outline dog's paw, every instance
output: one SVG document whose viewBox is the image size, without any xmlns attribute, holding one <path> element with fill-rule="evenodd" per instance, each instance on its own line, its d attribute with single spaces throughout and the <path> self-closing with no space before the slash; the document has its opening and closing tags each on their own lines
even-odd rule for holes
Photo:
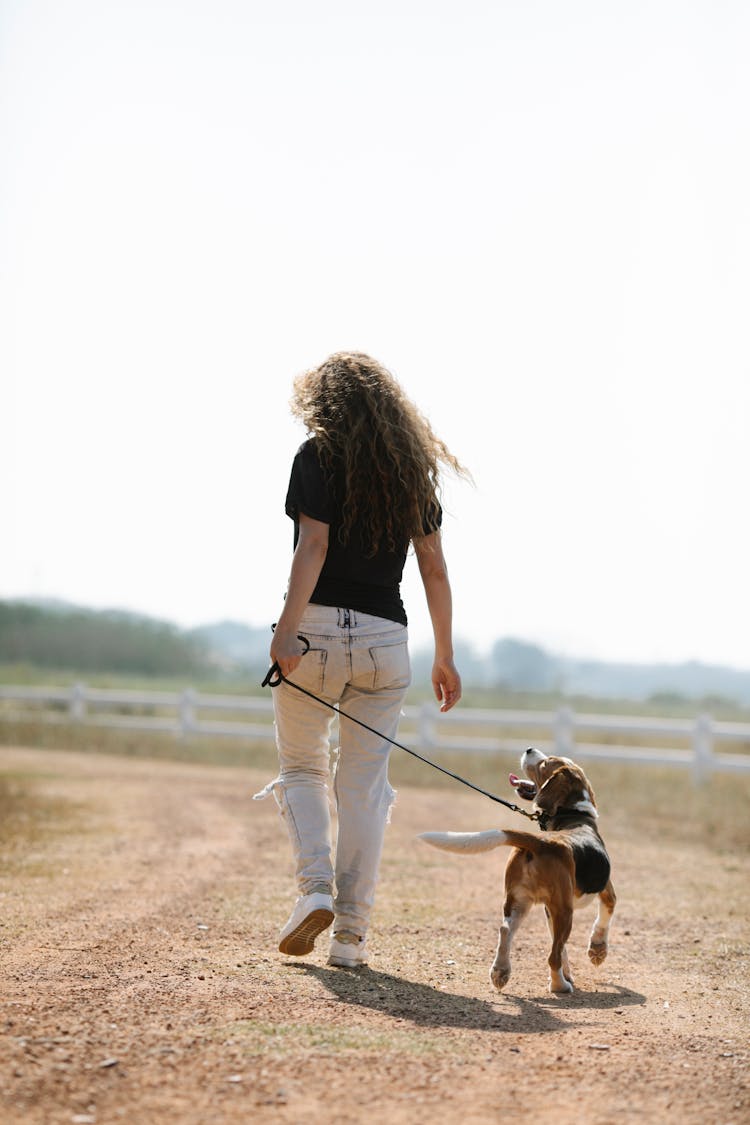
<svg viewBox="0 0 750 1125">
<path fill-rule="evenodd" d="M 501 991 L 508 982 L 511 975 L 511 969 L 510 965 L 498 965 L 496 962 L 492 967 L 490 973 L 490 981 L 497 990 Z"/>
<path fill-rule="evenodd" d="M 608 949 L 607 941 L 597 943 L 592 941 L 589 945 L 587 951 L 589 957 L 592 963 L 597 966 L 603 963 L 607 955 Z"/>
<path fill-rule="evenodd" d="M 549 991 L 555 994 L 568 994 L 573 993 L 574 989 L 572 981 L 568 980 L 561 972 L 557 973 L 551 971 L 549 983 Z"/>
</svg>

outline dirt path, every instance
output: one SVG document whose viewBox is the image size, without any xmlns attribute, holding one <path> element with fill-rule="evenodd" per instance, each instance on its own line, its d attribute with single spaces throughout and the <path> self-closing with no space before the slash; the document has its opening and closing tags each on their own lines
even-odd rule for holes
<svg viewBox="0 0 750 1125">
<path fill-rule="evenodd" d="M 378 1114 L 399 1123 L 533 1122 L 537 1124 L 671 1121 L 735 1125 L 750 1121 L 747 1027 L 750 977 L 747 856 L 717 856 L 703 848 L 633 839 L 604 825 L 619 896 L 609 961 L 595 971 L 583 952 L 592 915 L 578 915 L 570 948 L 577 989 L 572 997 L 553 998 L 546 991 L 547 928 L 537 911 L 516 940 L 513 978 L 502 996 L 491 990 L 487 976 L 499 918 L 503 854 L 464 858 L 435 852 L 413 838 L 429 828 L 471 829 L 515 822 L 469 793 L 403 788 L 389 832 L 368 970 L 355 972 L 325 967 L 325 942 L 306 960 L 290 961 L 277 953 L 275 937 L 293 898 L 288 855 L 273 802 L 252 803 L 248 796 L 268 778 L 243 771 L 44 751 L 0 750 L 1 770 L 40 804 L 22 847 L 4 849 L 0 899 L 0 1119 L 20 1123 L 180 1122 L 359 1122 Z"/>
</svg>

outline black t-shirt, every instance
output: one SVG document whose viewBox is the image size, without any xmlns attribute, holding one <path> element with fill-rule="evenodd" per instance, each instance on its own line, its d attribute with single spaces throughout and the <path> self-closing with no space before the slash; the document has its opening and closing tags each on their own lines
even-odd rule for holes
<svg viewBox="0 0 750 1125">
<path fill-rule="evenodd" d="M 390 551 L 382 545 L 371 558 L 362 546 L 360 533 L 355 523 L 345 545 L 338 539 L 339 512 L 319 462 L 314 439 L 310 439 L 300 447 L 293 461 L 285 507 L 287 515 L 294 520 L 294 547 L 298 542 L 300 513 L 330 526 L 328 550 L 319 579 L 310 599 L 312 603 L 351 609 L 407 624 L 407 618 L 400 594 L 400 585 L 409 543 L 404 543 L 402 550 Z M 437 522 L 439 526 L 442 516 L 440 512 Z"/>
</svg>

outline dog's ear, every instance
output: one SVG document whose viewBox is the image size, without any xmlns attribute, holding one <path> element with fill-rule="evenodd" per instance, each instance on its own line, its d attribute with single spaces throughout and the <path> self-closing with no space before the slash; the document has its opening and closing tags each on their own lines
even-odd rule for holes
<svg viewBox="0 0 750 1125">
<path fill-rule="evenodd" d="M 583 794 L 585 793 L 592 806 L 596 809 L 596 801 L 593 789 L 582 769 L 576 765 L 572 767 L 573 781 L 574 786 L 579 786 Z"/>
<path fill-rule="evenodd" d="M 540 789 L 535 799 L 536 806 L 545 813 L 553 814 L 565 802 L 577 780 L 574 772 L 569 766 L 562 766 L 551 775 Z"/>
</svg>

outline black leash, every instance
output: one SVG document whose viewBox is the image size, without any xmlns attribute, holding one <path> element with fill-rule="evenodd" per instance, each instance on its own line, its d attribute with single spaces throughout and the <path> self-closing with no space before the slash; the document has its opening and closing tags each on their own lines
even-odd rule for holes
<svg viewBox="0 0 750 1125">
<path fill-rule="evenodd" d="M 359 719 L 344 712 L 337 706 L 332 704 L 290 680 L 282 674 L 278 662 L 274 662 L 262 682 L 261 687 L 277 687 L 282 681 L 317 702 L 327 707 L 339 715 L 355 723 L 428 765 L 495 802 L 534 821 L 539 821 L 540 813 L 531 813 L 515 804 L 487 791 L 464 778 L 378 731 Z M 298 639 L 306 646 L 303 655 L 309 650 L 310 646 L 306 637 L 298 634 Z"/>
</svg>

